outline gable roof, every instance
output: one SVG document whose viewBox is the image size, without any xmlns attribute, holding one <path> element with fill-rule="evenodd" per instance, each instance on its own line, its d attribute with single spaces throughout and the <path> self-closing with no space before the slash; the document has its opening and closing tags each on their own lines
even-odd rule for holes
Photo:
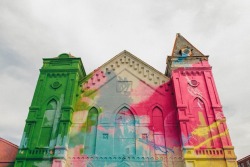
<svg viewBox="0 0 250 167">
<path fill-rule="evenodd" d="M 95 85 L 95 87 L 99 87 L 97 86 L 102 83 L 101 80 L 107 75 L 115 72 L 116 74 L 120 73 L 118 71 L 125 67 L 134 73 L 141 80 L 150 85 L 154 87 L 158 86 L 170 80 L 169 79 L 169 78 L 148 64 L 138 58 L 129 52 L 125 50 L 120 53 L 96 69 L 84 78 L 82 82 L 86 83 L 87 81 L 87 87 L 91 87 L 91 84 Z M 92 82 L 90 85 L 89 80 Z"/>
<path fill-rule="evenodd" d="M 189 48 L 190 48 L 192 52 L 192 56 L 204 56 L 204 54 L 202 53 L 187 40 L 179 33 L 177 33 L 173 49 L 172 54 L 172 56 L 181 56 L 180 54 L 180 50 L 181 50 L 188 47 Z"/>
</svg>

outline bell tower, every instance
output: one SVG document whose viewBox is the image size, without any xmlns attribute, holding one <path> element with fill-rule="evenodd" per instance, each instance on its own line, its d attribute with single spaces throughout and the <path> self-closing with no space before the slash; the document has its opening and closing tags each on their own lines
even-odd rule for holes
<svg viewBox="0 0 250 167">
<path fill-rule="evenodd" d="M 237 166 L 236 159 L 226 123 L 226 119 L 223 113 L 222 108 L 213 77 L 212 68 L 209 64 L 208 60 L 208 56 L 204 55 L 183 37 L 179 34 L 177 34 L 173 50 L 172 55 L 167 57 L 167 64 L 166 75 L 172 79 L 174 87 L 176 104 L 178 115 L 178 120 L 181 131 L 180 135 L 182 146 L 182 150 L 185 166 Z"/>
<path fill-rule="evenodd" d="M 72 55 L 64 53 L 54 58 L 47 58 L 43 59 L 43 66 L 40 70 L 40 75 L 38 79 L 37 84 L 26 122 L 21 142 L 15 164 L 16 167 L 33 166 L 65 166 L 68 146 L 68 132 L 71 125 L 71 118 L 74 111 L 74 105 L 79 92 L 79 81 L 85 76 L 86 76 L 84 68 L 80 58 L 73 57 Z"/>
</svg>

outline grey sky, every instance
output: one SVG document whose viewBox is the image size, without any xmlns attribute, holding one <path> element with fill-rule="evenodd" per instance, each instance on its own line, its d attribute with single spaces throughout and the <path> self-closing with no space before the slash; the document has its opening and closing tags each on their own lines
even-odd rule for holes
<svg viewBox="0 0 250 167">
<path fill-rule="evenodd" d="M 164 73 L 166 56 L 171 54 L 176 33 L 180 33 L 202 52 L 210 56 L 210 63 L 213 67 L 213 72 L 226 117 L 230 133 L 238 159 L 250 154 L 250 105 L 249 101 L 250 97 L 249 77 L 247 73 L 250 71 L 250 55 L 248 49 L 250 45 L 250 0 L 209 0 L 205 1 L 195 0 L 177 0 L 173 1 L 167 0 L 107 0 L 103 1 L 93 0 L 77 0 L 73 1 L 67 0 L 18 1 L 0 0 L 0 7 L 0 123 L 0 136 L 19 145 L 20 140 L 39 73 L 39 69 L 42 65 L 42 57 L 54 57 L 64 52 L 69 52 L 77 57 L 81 57 L 87 73 L 101 65 L 111 58 L 125 49 Z"/>
</svg>

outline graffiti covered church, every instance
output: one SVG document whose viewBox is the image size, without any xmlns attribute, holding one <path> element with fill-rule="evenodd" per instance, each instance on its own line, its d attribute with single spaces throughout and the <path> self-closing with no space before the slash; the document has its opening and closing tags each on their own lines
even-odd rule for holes
<svg viewBox="0 0 250 167">
<path fill-rule="evenodd" d="M 237 166 L 235 153 L 231 141 L 212 73 L 208 60 L 208 56 L 204 55 L 183 37 L 177 33 L 172 55 L 167 57 L 167 65 L 165 74 L 161 73 L 127 51 L 122 52 L 86 76 L 81 59 L 74 57 L 69 54 L 62 54 L 57 57 L 43 59 L 43 64 L 29 111 L 21 143 L 15 163 L 15 167 L 44 166 L 63 167 L 67 166 L 76 167 L 82 166 L 91 167 L 137 167 L 141 166 L 154 167 L 232 167 Z"/>
</svg>

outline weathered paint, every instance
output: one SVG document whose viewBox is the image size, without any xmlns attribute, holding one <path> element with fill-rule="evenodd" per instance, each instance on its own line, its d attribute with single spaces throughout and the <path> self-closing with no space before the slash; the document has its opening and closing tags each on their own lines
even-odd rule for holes
<svg viewBox="0 0 250 167">
<path fill-rule="evenodd" d="M 211 67 L 208 63 L 208 56 L 205 56 L 181 36 L 177 36 L 172 56 L 168 57 L 166 76 L 156 70 L 126 51 L 121 53 L 91 73 L 86 76 L 80 59 L 63 54 L 53 59 L 45 59 L 28 117 L 16 162 L 16 166 L 30 165 L 39 166 L 45 164 L 55 166 L 179 166 L 236 166 L 236 159 L 211 71 Z"/>
</svg>

